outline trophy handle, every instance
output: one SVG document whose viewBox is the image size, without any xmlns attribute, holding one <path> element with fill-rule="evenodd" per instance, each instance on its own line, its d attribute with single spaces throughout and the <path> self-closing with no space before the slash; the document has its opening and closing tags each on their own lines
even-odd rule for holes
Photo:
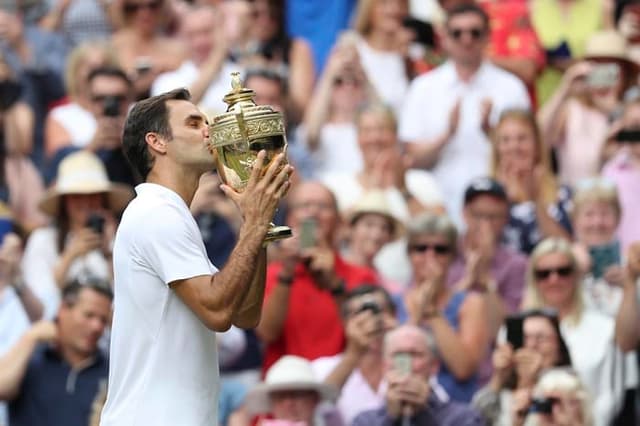
<svg viewBox="0 0 640 426">
<path fill-rule="evenodd" d="M 244 112 L 242 107 L 239 102 L 233 106 L 236 119 L 241 136 L 243 141 L 244 141 L 248 144 L 249 139 L 246 124 L 244 117 Z"/>
</svg>

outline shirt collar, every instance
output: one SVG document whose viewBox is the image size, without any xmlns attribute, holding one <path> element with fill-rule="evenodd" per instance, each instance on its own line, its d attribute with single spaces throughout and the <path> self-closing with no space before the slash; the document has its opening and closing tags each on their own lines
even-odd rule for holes
<svg viewBox="0 0 640 426">
<path fill-rule="evenodd" d="M 180 195 L 171 189 L 165 186 L 159 184 L 146 182 L 141 184 L 140 184 L 135 187 L 136 194 L 139 196 L 144 195 L 154 195 L 173 200 L 173 201 L 185 206 L 187 205 Z"/>
</svg>

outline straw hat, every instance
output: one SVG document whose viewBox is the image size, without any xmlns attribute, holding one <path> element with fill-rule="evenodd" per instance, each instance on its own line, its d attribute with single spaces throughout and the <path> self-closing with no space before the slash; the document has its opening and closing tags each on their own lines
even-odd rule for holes
<svg viewBox="0 0 640 426">
<path fill-rule="evenodd" d="M 104 165 L 96 155 L 84 150 L 69 155 L 62 160 L 58 167 L 56 182 L 45 194 L 39 205 L 40 209 L 49 215 L 56 216 L 59 212 L 61 196 L 73 194 L 86 194 L 107 193 L 108 208 L 115 212 L 121 212 L 133 197 L 133 193 L 128 185 L 113 183 L 109 181 Z"/>
<path fill-rule="evenodd" d="M 584 60 L 609 60 L 621 62 L 633 71 L 638 71 L 639 67 L 630 57 L 628 51 L 628 46 L 626 38 L 615 30 L 602 30 L 594 33 L 587 39 L 584 56 Z"/>
<path fill-rule="evenodd" d="M 250 391 L 246 398 L 245 402 L 248 412 L 252 415 L 264 413 L 268 413 L 271 408 L 270 393 L 276 391 L 309 390 L 316 391 L 319 395 L 321 400 L 335 401 L 337 397 L 338 393 L 336 389 L 319 381 L 315 376 L 309 361 L 301 357 L 290 355 L 285 355 L 278 360 L 267 372 L 264 382 L 257 385 Z"/>
<path fill-rule="evenodd" d="M 395 217 L 390 210 L 385 192 L 381 190 L 370 190 L 365 192 L 352 208 L 346 213 L 346 220 L 349 225 L 353 225 L 359 218 L 366 214 L 375 214 L 380 215 L 388 219 L 392 225 L 392 237 L 394 240 L 401 237 L 404 233 L 405 229 L 404 224 Z"/>
</svg>

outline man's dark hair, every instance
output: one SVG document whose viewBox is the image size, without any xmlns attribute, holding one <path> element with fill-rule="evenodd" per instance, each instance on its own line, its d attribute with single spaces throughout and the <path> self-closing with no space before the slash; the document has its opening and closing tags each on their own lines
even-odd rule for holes
<svg viewBox="0 0 640 426">
<path fill-rule="evenodd" d="M 123 151 L 134 172 L 140 180 L 145 181 L 153 165 L 154 159 L 150 152 L 145 141 L 145 134 L 152 132 L 168 140 L 173 138 L 172 130 L 169 123 L 169 112 L 166 101 L 175 100 L 191 101 L 191 95 L 187 89 L 181 88 L 139 101 L 133 106 L 126 118 L 123 134 Z"/>
<path fill-rule="evenodd" d="M 485 32 L 488 33 L 490 29 L 490 23 L 488 15 L 482 7 L 473 2 L 457 5 L 447 12 L 446 25 L 448 28 L 451 20 L 457 16 L 470 13 L 478 15 L 482 19 Z"/>
<path fill-rule="evenodd" d="M 95 68 L 91 70 L 87 78 L 87 83 L 91 84 L 94 79 L 98 77 L 113 77 L 118 78 L 124 81 L 129 88 L 133 88 L 133 83 L 127 75 L 121 68 L 113 66 L 101 66 Z"/>
<path fill-rule="evenodd" d="M 89 289 L 98 293 L 106 297 L 111 301 L 113 300 L 113 293 L 108 283 L 101 280 L 91 279 L 84 283 L 80 283 L 79 281 L 75 280 L 65 286 L 62 291 L 62 301 L 68 306 L 73 306 L 77 302 L 79 294 L 83 289 Z"/>
<path fill-rule="evenodd" d="M 389 292 L 383 287 L 378 285 L 366 283 L 359 285 L 346 293 L 342 305 L 342 314 L 345 318 L 349 315 L 348 308 L 349 302 L 354 299 L 366 295 L 379 293 L 383 295 L 386 304 L 388 308 L 394 316 L 396 313 L 396 306 Z"/>
</svg>

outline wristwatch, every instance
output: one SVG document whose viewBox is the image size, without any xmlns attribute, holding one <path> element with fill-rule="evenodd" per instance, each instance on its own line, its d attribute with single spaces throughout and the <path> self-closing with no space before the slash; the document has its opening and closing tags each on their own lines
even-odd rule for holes
<svg viewBox="0 0 640 426">
<path fill-rule="evenodd" d="M 294 279 L 293 274 L 289 275 L 282 272 L 280 272 L 277 277 L 278 283 L 287 287 L 290 287 L 292 284 Z"/>
<path fill-rule="evenodd" d="M 18 277 L 12 281 L 11 285 L 13 288 L 15 293 L 19 296 L 22 294 L 25 287 L 25 282 L 23 278 L 22 277 Z"/>
<path fill-rule="evenodd" d="M 344 296 L 345 292 L 346 294 L 346 289 L 344 280 L 340 279 L 337 283 L 330 291 L 331 294 L 336 297 Z"/>
</svg>

